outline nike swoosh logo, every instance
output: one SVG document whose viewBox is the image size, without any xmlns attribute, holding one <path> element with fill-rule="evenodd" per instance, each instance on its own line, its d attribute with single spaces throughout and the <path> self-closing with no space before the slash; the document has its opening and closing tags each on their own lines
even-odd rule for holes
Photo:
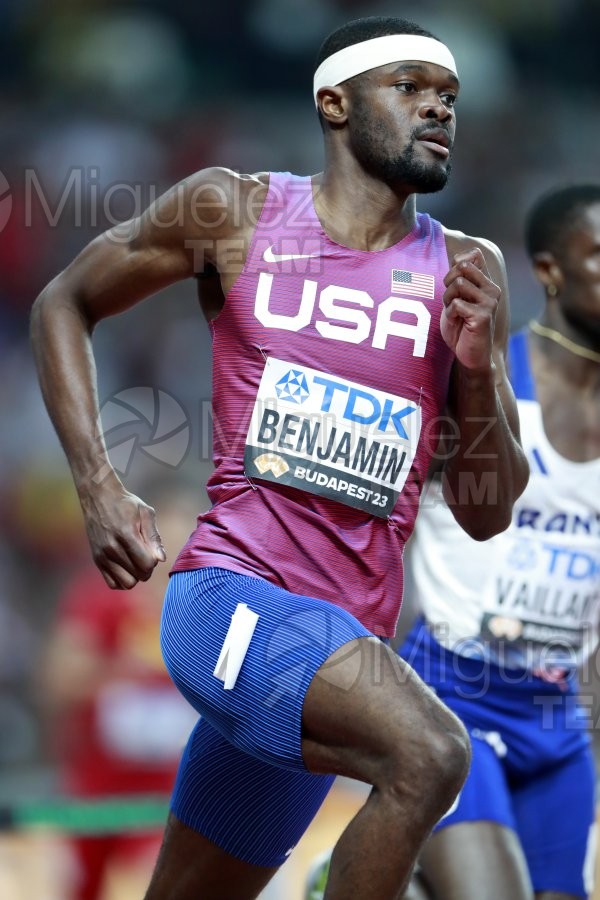
<svg viewBox="0 0 600 900">
<path fill-rule="evenodd" d="M 276 263 L 296 259 L 302 259 L 315 257 L 319 255 L 318 253 L 306 254 L 274 254 L 272 245 L 265 249 L 263 256 L 263 260 L 268 263 Z"/>
</svg>

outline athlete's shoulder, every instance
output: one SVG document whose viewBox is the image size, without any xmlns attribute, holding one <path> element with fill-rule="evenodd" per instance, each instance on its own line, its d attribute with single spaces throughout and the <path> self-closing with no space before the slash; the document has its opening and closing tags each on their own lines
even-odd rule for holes
<svg viewBox="0 0 600 900">
<path fill-rule="evenodd" d="M 261 185 L 268 187 L 270 172 L 246 173 L 240 173 L 227 167 L 213 166 L 198 170 L 183 179 L 182 184 L 190 189 L 212 187 L 223 190 L 236 190 L 241 186 L 248 189 L 255 188 Z"/>
<path fill-rule="evenodd" d="M 153 218 L 172 224 L 174 230 L 180 233 L 182 228 L 185 239 L 215 239 L 236 237 L 254 225 L 261 211 L 269 187 L 269 173 L 263 172 L 252 174 L 239 173 L 227 168 L 214 166 L 201 169 L 187 176 L 175 184 L 158 202 L 157 209 L 153 214 Z"/>
<path fill-rule="evenodd" d="M 444 226 L 442 226 L 449 257 L 451 258 L 457 253 L 477 247 L 481 250 L 487 262 L 491 260 L 493 265 L 500 266 L 504 269 L 504 262 L 503 255 L 499 247 L 494 243 L 488 239 L 481 237 L 471 236 L 457 230 L 449 229 Z"/>
<path fill-rule="evenodd" d="M 181 187 L 189 199 L 205 206 L 211 203 L 215 203 L 215 208 L 229 207 L 240 199 L 256 195 L 257 198 L 264 198 L 269 186 L 270 172 L 261 172 L 252 174 L 240 173 L 228 168 L 215 166 L 201 169 L 189 175 L 180 182 Z"/>
<path fill-rule="evenodd" d="M 504 295 L 507 291 L 507 278 L 506 267 L 503 255 L 499 247 L 487 238 L 471 236 L 457 230 L 451 230 L 442 225 L 449 260 L 452 261 L 457 253 L 467 251 L 476 247 L 480 249 L 486 262 L 490 276 L 502 290 Z"/>
</svg>

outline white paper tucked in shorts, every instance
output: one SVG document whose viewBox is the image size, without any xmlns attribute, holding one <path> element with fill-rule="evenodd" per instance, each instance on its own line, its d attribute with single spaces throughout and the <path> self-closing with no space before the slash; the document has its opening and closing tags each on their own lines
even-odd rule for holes
<svg viewBox="0 0 600 900">
<path fill-rule="evenodd" d="M 259 616 L 243 603 L 239 603 L 236 608 L 232 617 L 230 626 L 227 633 L 213 675 L 224 682 L 224 688 L 228 690 L 234 687 L 258 620 Z"/>
</svg>

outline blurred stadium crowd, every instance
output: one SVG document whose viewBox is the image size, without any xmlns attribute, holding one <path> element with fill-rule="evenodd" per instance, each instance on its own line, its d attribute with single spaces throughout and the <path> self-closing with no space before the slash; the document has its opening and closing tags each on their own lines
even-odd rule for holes
<svg viewBox="0 0 600 900">
<path fill-rule="evenodd" d="M 88 556 L 80 515 L 62 453 L 44 412 L 35 377 L 27 337 L 29 308 L 40 288 L 98 232 L 140 210 L 167 186 L 204 165 L 225 165 L 244 172 L 278 168 L 306 174 L 321 167 L 321 140 L 311 96 L 312 62 L 322 37 L 345 20 L 370 13 L 411 17 L 444 39 L 455 52 L 464 87 L 458 106 L 458 134 L 453 175 L 443 194 L 425 198 L 422 206 L 449 226 L 488 237 L 500 245 L 507 259 L 515 328 L 527 321 L 540 303 L 522 248 L 521 227 L 524 210 L 542 190 L 558 182 L 597 178 L 600 140 L 600 67 L 597 54 L 600 6 L 595 0 L 470 0 L 366 3 L 359 0 L 225 0 L 219 3 L 191 3 L 186 0 L 52 0 L 0 0 L 0 503 L 0 799 L 4 801 L 54 790 L 55 776 L 41 662 L 61 592 Z M 210 341 L 198 312 L 194 284 L 187 283 L 167 291 L 119 319 L 103 323 L 96 336 L 101 402 L 137 417 L 137 441 L 120 440 L 118 428 L 128 416 L 115 416 L 115 446 L 128 487 L 158 505 L 158 488 L 193 496 L 198 511 L 205 502 L 203 487 L 209 463 Z M 176 446 L 163 438 L 175 431 L 180 435 Z"/>
</svg>

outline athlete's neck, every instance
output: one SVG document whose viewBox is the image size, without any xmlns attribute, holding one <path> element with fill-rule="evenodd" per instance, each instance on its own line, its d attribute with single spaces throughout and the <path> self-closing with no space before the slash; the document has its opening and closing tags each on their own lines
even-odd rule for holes
<svg viewBox="0 0 600 900">
<path fill-rule="evenodd" d="M 395 245 L 413 230 L 416 222 L 415 194 L 399 194 L 383 183 L 360 172 L 347 171 L 347 167 L 341 166 L 335 169 L 329 168 L 312 179 L 314 206 L 324 231 L 333 240 L 342 245 L 359 250 L 383 250 Z"/>
<path fill-rule="evenodd" d="M 588 351 L 595 355 L 600 352 L 600 345 L 591 332 L 578 328 L 564 317 L 558 304 L 549 303 L 539 317 L 540 333 L 534 332 L 533 337 L 537 351 L 551 368 L 560 372 L 561 378 L 578 387 L 578 389 L 597 394 L 600 390 L 600 365 L 596 359 L 586 358 L 584 354 Z"/>
</svg>

